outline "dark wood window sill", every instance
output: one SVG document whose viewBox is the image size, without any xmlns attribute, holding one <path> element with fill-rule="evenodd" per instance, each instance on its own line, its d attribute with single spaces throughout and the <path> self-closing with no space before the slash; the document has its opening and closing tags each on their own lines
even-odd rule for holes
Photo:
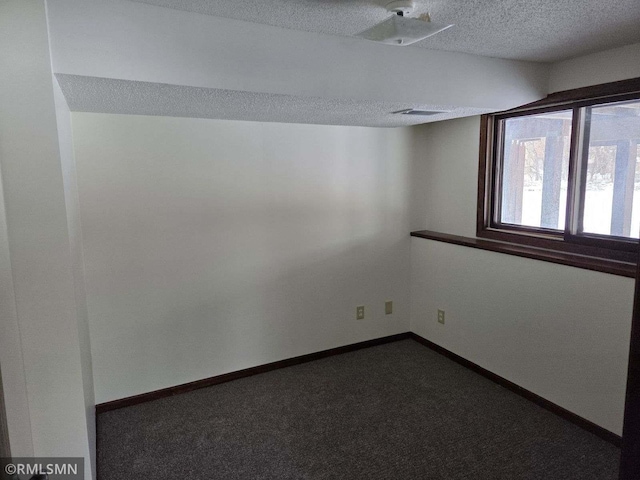
<svg viewBox="0 0 640 480">
<path fill-rule="evenodd" d="M 421 238 L 473 248 L 533 259 L 595 271 L 632 278 L 635 278 L 636 270 L 636 263 L 570 253 L 499 241 L 454 235 L 425 230 L 411 232 L 411 236 Z"/>
</svg>

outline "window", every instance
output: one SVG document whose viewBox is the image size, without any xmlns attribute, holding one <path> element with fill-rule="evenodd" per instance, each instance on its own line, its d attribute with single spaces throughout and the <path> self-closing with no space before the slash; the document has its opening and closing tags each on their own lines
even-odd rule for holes
<svg viewBox="0 0 640 480">
<path fill-rule="evenodd" d="M 539 102 L 506 112 L 482 116 L 478 219 L 478 237 L 621 261 L 636 261 L 637 241 L 640 236 L 640 107 L 640 78 L 554 94 Z"/>
</svg>

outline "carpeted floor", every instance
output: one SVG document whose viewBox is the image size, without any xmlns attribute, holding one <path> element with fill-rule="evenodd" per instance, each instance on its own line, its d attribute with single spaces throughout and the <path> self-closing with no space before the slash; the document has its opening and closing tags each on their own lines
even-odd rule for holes
<svg viewBox="0 0 640 480">
<path fill-rule="evenodd" d="M 100 479 L 341 479 L 605 480 L 617 478 L 619 449 L 410 339 L 397 342 L 340 355 L 106 413 L 98 416 L 99 439 L 98 466 Z"/>
</svg>

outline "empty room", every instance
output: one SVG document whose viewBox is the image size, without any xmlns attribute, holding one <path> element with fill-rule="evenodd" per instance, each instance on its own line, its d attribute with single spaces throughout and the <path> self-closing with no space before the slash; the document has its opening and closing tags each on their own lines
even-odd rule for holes
<svg viewBox="0 0 640 480">
<path fill-rule="evenodd" d="M 638 264 L 640 229 L 640 4 L 635 0 L 604 3 L 593 0 L 235 0 L 0 0 L 0 477 L 10 479 L 259 479 L 640 480 L 640 286 Z"/>
</svg>

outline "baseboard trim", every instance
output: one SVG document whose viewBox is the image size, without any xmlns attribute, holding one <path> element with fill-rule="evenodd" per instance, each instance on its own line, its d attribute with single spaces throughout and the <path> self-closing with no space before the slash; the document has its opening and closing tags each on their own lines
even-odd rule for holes
<svg viewBox="0 0 640 480">
<path fill-rule="evenodd" d="M 436 344 L 413 332 L 406 332 L 393 335 L 347 345 L 278 361 L 241 370 L 171 387 L 99 404 L 95 408 L 97 415 L 113 410 L 143 403 L 251 376 L 332 356 L 406 339 L 412 339 L 438 353 L 532 402 L 609 442 L 617 447 L 621 447 L 622 441 L 621 436 L 609 431 L 578 415 L 460 356 L 443 347 Z"/>
<path fill-rule="evenodd" d="M 343 346 L 282 360 L 241 370 L 154 391 L 95 405 L 95 410 L 97 415 L 105 412 L 167 397 L 255 375 L 328 357 L 397 341 L 412 338 L 410 332 L 402 333 Z"/>
<path fill-rule="evenodd" d="M 618 435 L 536 394 L 452 352 L 447 349 L 428 340 L 415 333 L 410 332 L 409 337 L 438 353 L 511 391 L 570 422 L 620 448 L 622 443 L 622 438 Z"/>
</svg>

